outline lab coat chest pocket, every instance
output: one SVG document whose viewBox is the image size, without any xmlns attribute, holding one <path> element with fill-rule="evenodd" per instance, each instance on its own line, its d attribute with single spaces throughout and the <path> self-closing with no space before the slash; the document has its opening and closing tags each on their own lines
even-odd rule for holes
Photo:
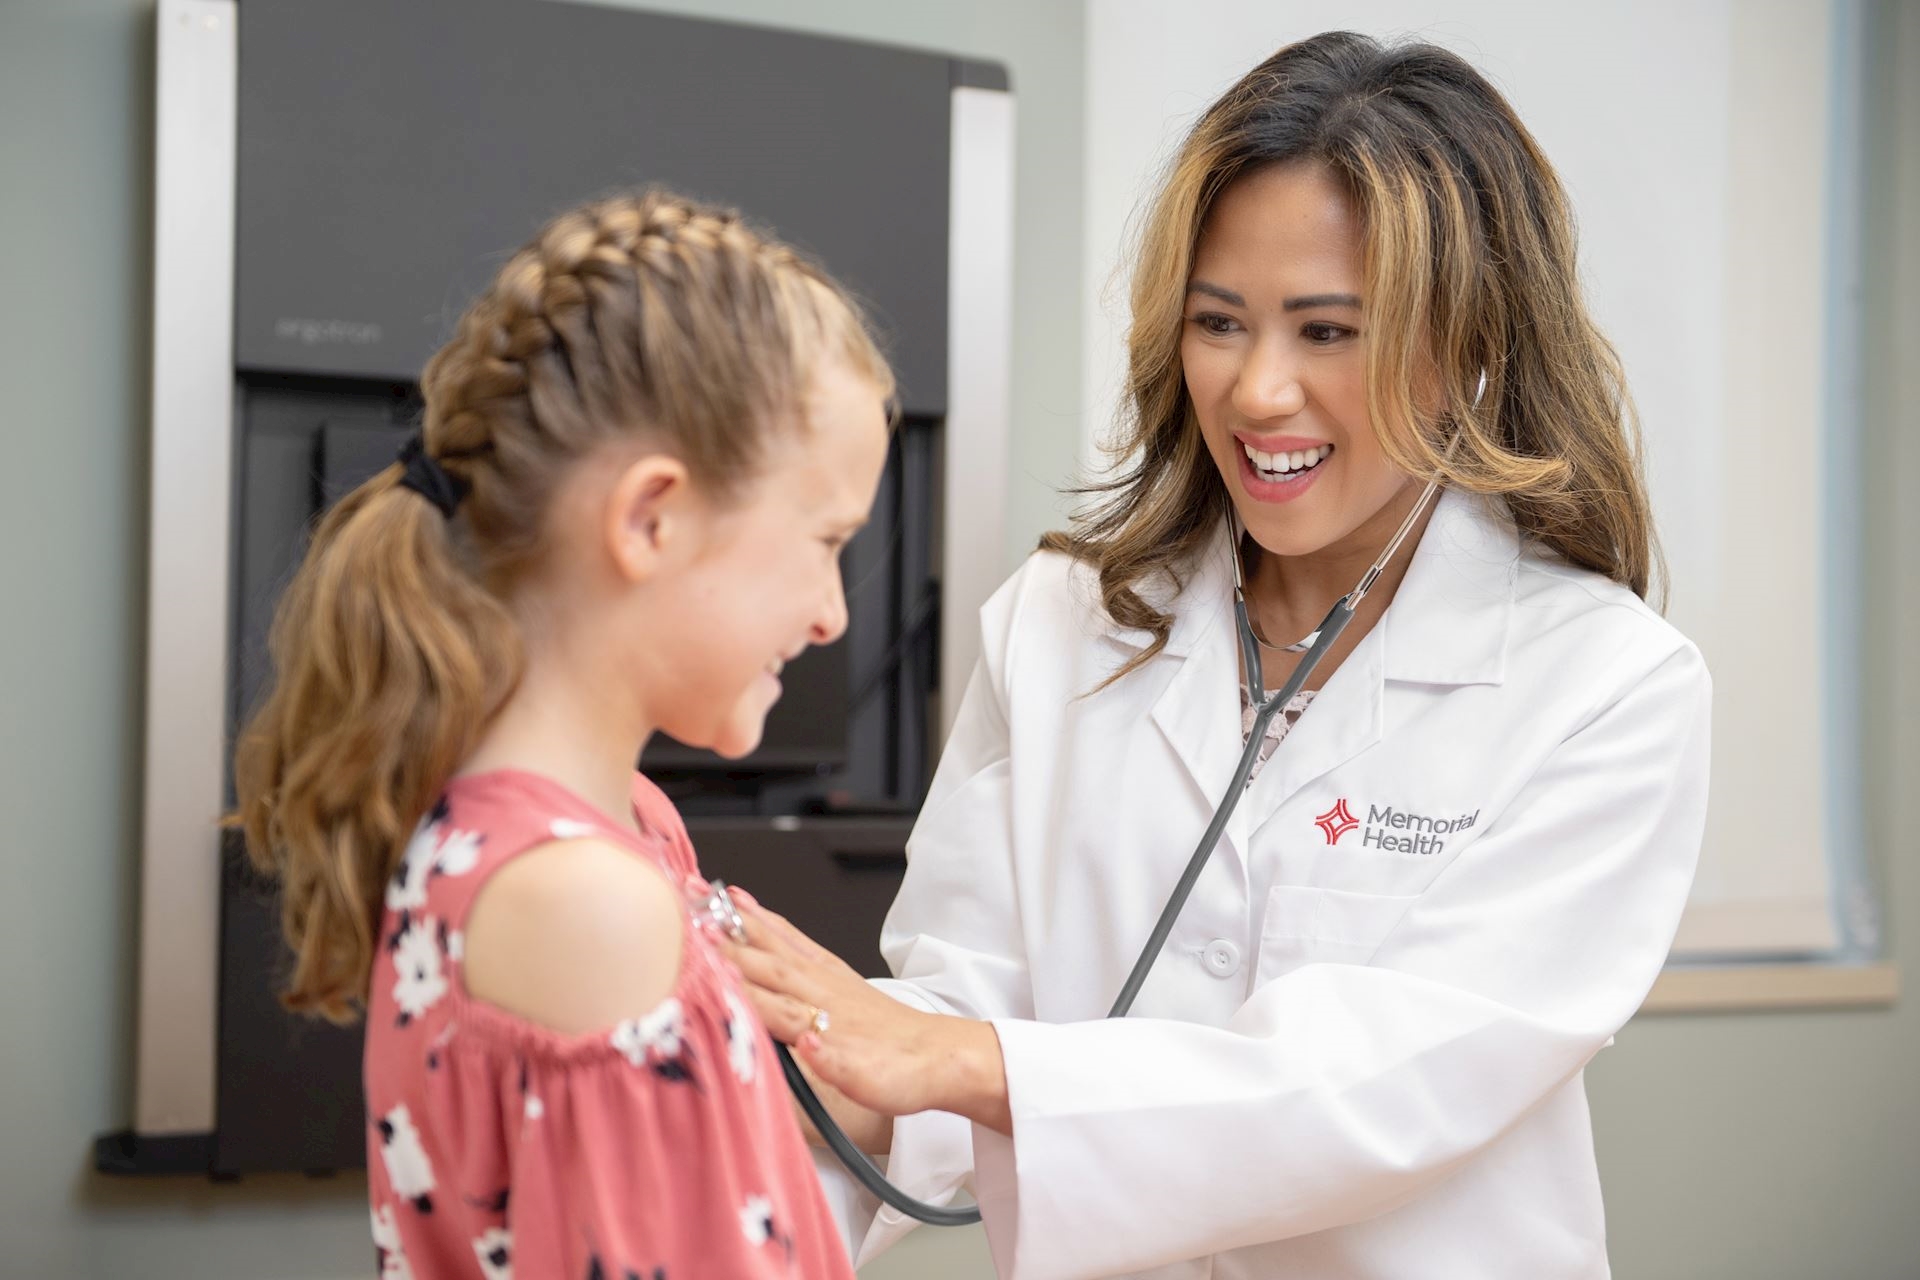
<svg viewBox="0 0 1920 1280">
<path fill-rule="evenodd" d="M 1263 923 L 1256 976 L 1256 985 L 1310 963 L 1325 962 L 1365 964 L 1419 895 L 1383 894 L 1309 885 L 1281 884 L 1270 889 Z"/>
</svg>

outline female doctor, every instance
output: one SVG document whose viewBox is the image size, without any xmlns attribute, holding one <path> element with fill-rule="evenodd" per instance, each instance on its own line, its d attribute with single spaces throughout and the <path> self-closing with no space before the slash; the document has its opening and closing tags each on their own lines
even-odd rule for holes
<svg viewBox="0 0 1920 1280">
<path fill-rule="evenodd" d="M 1620 366 L 1581 301 L 1566 196 L 1537 145 L 1489 82 L 1448 51 L 1331 33 L 1282 49 L 1210 107 L 1184 142 L 1145 225 L 1133 290 L 1124 466 L 1071 535 L 1053 535 L 983 609 L 981 659 L 909 847 L 909 869 L 880 941 L 896 979 L 871 985 L 748 898 L 738 961 L 774 1034 L 792 1043 L 845 1126 L 906 1192 L 939 1203 L 971 1184 L 1003 1277 L 1606 1277 L 1609 1268 L 1582 1069 L 1639 1006 L 1666 956 L 1694 870 L 1706 804 L 1709 680 L 1698 651 L 1643 601 L 1657 557 Z M 1411 515 L 1411 530 L 1296 698 L 1269 722 L 1257 765 L 1127 1017 L 1104 1017 L 1235 773 L 1253 705 L 1234 620 L 1236 554 L 1266 689 L 1281 687 L 1302 658 L 1295 645 L 1372 567 Z M 862 1262 L 912 1225 L 834 1172 Z"/>
</svg>

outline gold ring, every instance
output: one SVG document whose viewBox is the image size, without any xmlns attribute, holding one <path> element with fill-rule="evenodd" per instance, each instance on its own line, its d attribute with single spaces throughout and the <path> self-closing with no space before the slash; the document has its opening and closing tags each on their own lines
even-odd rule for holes
<svg viewBox="0 0 1920 1280">
<path fill-rule="evenodd" d="M 830 1015 L 824 1010 L 816 1006 L 809 1006 L 812 1011 L 809 1023 L 812 1032 L 817 1035 L 823 1035 L 829 1030 L 831 1023 Z"/>
</svg>

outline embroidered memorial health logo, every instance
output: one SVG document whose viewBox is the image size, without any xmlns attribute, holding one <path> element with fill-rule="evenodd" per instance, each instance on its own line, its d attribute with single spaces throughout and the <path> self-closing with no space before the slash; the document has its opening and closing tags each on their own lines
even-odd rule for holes
<svg viewBox="0 0 1920 1280">
<path fill-rule="evenodd" d="M 1316 818 L 1315 823 L 1323 831 L 1329 845 L 1336 845 L 1341 837 L 1360 825 L 1348 809 L 1346 799 L 1342 797 L 1325 813 Z"/>
<path fill-rule="evenodd" d="M 1362 829 L 1360 845 L 1381 851 L 1431 856 L 1442 853 L 1448 845 L 1445 837 L 1474 828 L 1480 815 L 1479 810 L 1451 817 L 1437 817 L 1416 813 L 1390 805 L 1368 804 L 1366 822 L 1359 821 L 1349 808 L 1346 797 L 1340 797 L 1328 811 L 1315 818 L 1315 825 L 1324 833 L 1328 845 L 1336 845 L 1350 831 Z"/>
</svg>

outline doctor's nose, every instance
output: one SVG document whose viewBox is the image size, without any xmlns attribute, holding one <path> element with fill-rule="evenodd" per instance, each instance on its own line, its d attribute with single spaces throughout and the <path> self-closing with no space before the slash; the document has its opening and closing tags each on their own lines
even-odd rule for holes
<svg viewBox="0 0 1920 1280">
<path fill-rule="evenodd" d="M 1247 421 L 1257 423 L 1263 420 L 1294 415 L 1305 407 L 1306 393 L 1299 379 L 1297 364 L 1282 352 L 1256 347 L 1248 353 L 1235 381 L 1232 399 L 1234 409 Z"/>
</svg>

